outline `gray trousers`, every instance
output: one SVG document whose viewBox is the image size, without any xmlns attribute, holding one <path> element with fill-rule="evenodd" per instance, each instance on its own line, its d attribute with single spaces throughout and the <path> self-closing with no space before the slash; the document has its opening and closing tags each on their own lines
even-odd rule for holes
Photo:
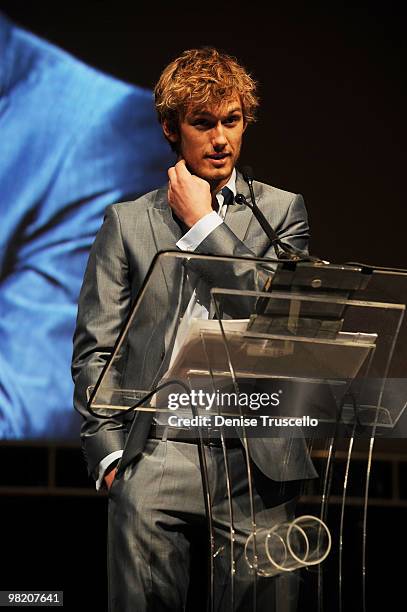
<svg viewBox="0 0 407 612">
<path fill-rule="evenodd" d="M 128 466 L 120 477 L 114 480 L 109 493 L 108 532 L 108 583 L 110 612 L 176 612 L 185 610 L 190 575 L 190 537 L 194 530 L 205 530 L 207 525 L 198 452 L 196 444 L 174 441 L 148 440 L 141 457 Z M 294 572 L 258 580 L 256 590 L 257 604 L 253 606 L 253 575 L 245 558 L 244 547 L 251 525 L 246 466 L 242 448 L 228 449 L 228 460 L 232 486 L 234 518 L 236 527 L 234 556 L 236 565 L 233 607 L 230 581 L 229 508 L 227 501 L 224 458 L 221 448 L 204 447 L 211 490 L 215 537 L 215 548 L 218 552 L 215 558 L 215 609 L 220 612 L 245 611 L 292 612 L 296 610 L 298 575 Z M 268 479 L 254 467 L 253 472 L 255 510 L 259 521 L 272 527 L 276 523 L 292 518 L 298 483 L 277 483 Z M 206 595 L 198 592 L 196 596 L 200 600 Z"/>
</svg>

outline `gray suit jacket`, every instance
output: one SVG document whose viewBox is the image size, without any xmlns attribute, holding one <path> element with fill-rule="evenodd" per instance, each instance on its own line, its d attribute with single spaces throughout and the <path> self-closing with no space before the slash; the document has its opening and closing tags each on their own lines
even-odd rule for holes
<svg viewBox="0 0 407 612">
<path fill-rule="evenodd" d="M 119 467 L 119 471 L 142 452 L 151 424 L 152 414 L 139 412 L 124 428 L 121 418 L 99 419 L 89 414 L 86 403 L 87 386 L 95 385 L 111 352 L 145 278 L 154 256 L 160 251 L 173 250 L 182 233 L 180 226 L 174 219 L 167 201 L 167 188 L 163 187 L 134 201 L 121 203 L 108 207 L 104 222 L 92 247 L 80 295 L 76 330 L 74 337 L 74 350 L 72 372 L 75 384 L 74 406 L 84 417 L 81 434 L 82 445 L 89 472 L 96 477 L 99 463 L 108 453 L 125 448 Z M 162 283 L 157 283 L 157 291 L 151 300 L 138 314 L 137 337 L 129 340 L 131 348 L 124 374 L 120 381 L 123 388 L 148 389 L 170 350 L 170 330 L 174 328 L 174 322 L 178 314 L 175 296 L 180 279 L 170 278 L 163 272 Z M 224 222 L 218 227 L 198 246 L 196 252 L 203 254 L 267 257 L 275 256 L 270 243 L 249 208 L 243 205 L 230 204 Z M 257 204 L 283 241 L 300 250 L 306 251 L 309 235 L 307 216 L 302 197 L 258 182 L 253 183 Z M 301 439 L 291 440 L 276 438 L 250 440 L 251 457 L 265 474 L 275 480 L 293 480 L 312 477 L 316 474 Z M 238 172 L 236 190 L 250 200 L 248 186 Z M 220 279 L 220 286 L 225 286 L 225 279 Z M 246 280 L 239 278 L 240 288 Z M 235 278 L 240 276 L 237 268 Z"/>
</svg>

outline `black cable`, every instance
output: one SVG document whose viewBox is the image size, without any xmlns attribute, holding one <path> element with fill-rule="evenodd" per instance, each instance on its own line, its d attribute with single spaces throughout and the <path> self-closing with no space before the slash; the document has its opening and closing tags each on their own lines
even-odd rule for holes
<svg viewBox="0 0 407 612">
<path fill-rule="evenodd" d="M 190 393 L 190 389 L 182 380 L 178 379 L 171 379 L 156 387 L 145 395 L 134 404 L 128 408 L 114 412 L 109 415 L 102 415 L 96 412 L 89 404 L 88 409 L 91 415 L 95 417 L 100 419 L 104 419 L 108 420 L 116 417 L 124 415 L 136 409 L 146 401 L 150 399 L 154 395 L 161 390 L 167 386 L 174 384 L 181 386 L 188 393 Z"/>
</svg>

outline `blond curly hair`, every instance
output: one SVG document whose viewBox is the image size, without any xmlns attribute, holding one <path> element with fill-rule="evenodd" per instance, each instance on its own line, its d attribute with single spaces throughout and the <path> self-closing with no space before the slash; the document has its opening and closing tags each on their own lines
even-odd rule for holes
<svg viewBox="0 0 407 612">
<path fill-rule="evenodd" d="M 191 108 L 202 107 L 209 105 L 221 104 L 226 100 L 237 95 L 241 100 L 244 122 L 247 124 L 255 121 L 255 112 L 259 102 L 257 92 L 257 84 L 247 71 L 239 64 L 235 58 L 210 47 L 204 47 L 199 49 L 186 50 L 166 67 L 162 73 L 154 89 L 155 104 L 160 124 L 166 121 L 171 134 L 178 131 L 179 122 Z"/>
</svg>

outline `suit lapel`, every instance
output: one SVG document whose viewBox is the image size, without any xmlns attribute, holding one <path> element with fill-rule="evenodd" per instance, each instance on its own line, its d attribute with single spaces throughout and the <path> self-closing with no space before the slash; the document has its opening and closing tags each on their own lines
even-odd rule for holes
<svg viewBox="0 0 407 612">
<path fill-rule="evenodd" d="M 165 187 L 157 191 L 154 207 L 148 209 L 150 220 L 151 228 L 157 251 L 172 250 L 176 249 L 176 243 L 182 236 L 182 232 L 179 226 L 173 217 L 167 199 L 167 191 Z"/>
<path fill-rule="evenodd" d="M 167 188 L 162 188 L 157 191 L 155 203 L 153 207 L 148 209 L 151 229 L 155 246 L 157 251 L 177 251 L 176 243 L 183 235 L 182 230 L 174 219 L 167 200 Z M 168 315 L 165 334 L 165 349 L 171 344 L 171 339 L 180 308 L 182 297 L 179 293 L 179 288 L 184 285 L 182 282 L 184 269 L 182 265 L 182 260 L 173 258 L 175 259 L 163 259 L 160 266 L 163 281 L 161 285 L 166 288 L 167 295 L 165 300 L 168 306 L 167 311 Z M 159 286 L 155 289 L 159 292 Z M 178 291 L 173 289 L 178 288 Z"/>
</svg>

